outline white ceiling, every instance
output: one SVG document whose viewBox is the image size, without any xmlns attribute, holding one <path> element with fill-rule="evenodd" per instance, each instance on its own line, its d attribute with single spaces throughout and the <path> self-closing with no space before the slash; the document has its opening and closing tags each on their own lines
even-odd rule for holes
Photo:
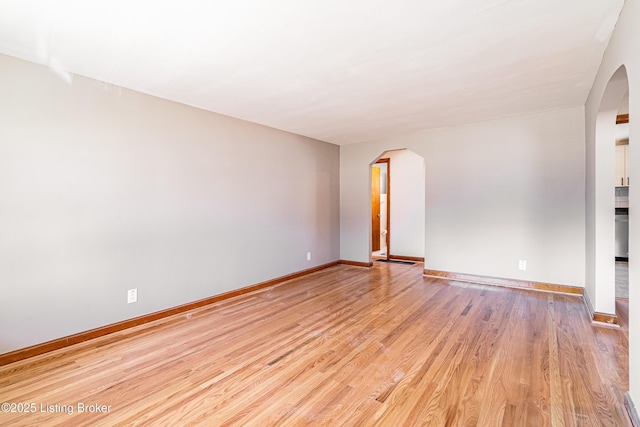
<svg viewBox="0 0 640 427">
<path fill-rule="evenodd" d="M 114 0 L 103 2 L 80 0 L 0 0 L 0 52 L 49 66 L 64 79 L 66 71 L 242 119 L 339 144 L 366 141 L 422 129 L 451 126 L 532 112 L 584 105 L 610 35 L 623 5 L 623 0 L 228 0 L 182 0 L 178 1 Z"/>
</svg>

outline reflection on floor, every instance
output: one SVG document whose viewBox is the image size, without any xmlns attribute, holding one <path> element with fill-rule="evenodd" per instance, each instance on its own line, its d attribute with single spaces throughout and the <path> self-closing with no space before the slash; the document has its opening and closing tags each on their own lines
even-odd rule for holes
<svg viewBox="0 0 640 427">
<path fill-rule="evenodd" d="M 615 282 L 616 290 L 615 297 L 618 298 L 628 299 L 629 297 L 628 289 L 629 285 L 628 266 L 628 261 L 615 261 Z"/>
</svg>

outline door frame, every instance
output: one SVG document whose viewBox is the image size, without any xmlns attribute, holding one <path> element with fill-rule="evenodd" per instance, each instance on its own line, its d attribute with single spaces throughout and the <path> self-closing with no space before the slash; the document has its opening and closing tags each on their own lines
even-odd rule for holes
<svg viewBox="0 0 640 427">
<path fill-rule="evenodd" d="M 385 224 L 387 232 L 385 236 L 386 249 L 386 260 L 390 259 L 389 256 L 391 252 L 390 249 L 390 215 L 391 195 L 390 162 L 390 158 L 387 157 L 378 159 L 374 164 L 378 164 L 385 163 L 387 171 L 386 176 L 387 201 L 386 202 L 386 224 Z M 371 167 L 376 167 L 372 165 Z"/>
</svg>

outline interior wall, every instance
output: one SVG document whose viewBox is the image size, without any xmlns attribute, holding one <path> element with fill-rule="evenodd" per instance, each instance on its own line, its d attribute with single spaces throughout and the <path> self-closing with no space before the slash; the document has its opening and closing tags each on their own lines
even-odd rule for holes
<svg viewBox="0 0 640 427">
<path fill-rule="evenodd" d="M 390 241 L 391 255 L 418 257 L 424 257 L 424 191 L 425 187 L 424 170 L 424 159 L 416 154 L 409 150 L 399 150 L 386 153 L 382 156 L 390 158 L 391 168 L 391 186 Z"/>
<path fill-rule="evenodd" d="M 584 238 L 585 214 L 584 205 L 585 185 L 584 108 L 578 107 L 516 117 L 460 127 L 420 132 L 366 143 L 340 146 L 341 259 L 368 262 L 369 221 L 370 211 L 368 174 L 369 162 L 383 151 L 406 148 L 425 158 L 425 268 L 430 269 L 578 286 L 584 286 Z M 519 259 L 527 260 L 527 271 L 518 270 Z M 392 163 L 391 178 L 393 183 L 395 171 Z"/>
<path fill-rule="evenodd" d="M 618 111 L 618 114 L 629 114 L 629 94 L 628 90 L 621 102 L 621 103 L 620 107 Z"/>
<path fill-rule="evenodd" d="M 598 181 L 606 179 L 610 182 L 610 177 L 601 177 L 595 175 L 596 153 L 596 125 L 601 102 L 608 83 L 614 72 L 624 65 L 627 74 L 629 87 L 629 138 L 630 146 L 640 139 L 640 120 L 634 120 L 640 113 L 640 0 L 626 0 L 621 14 L 603 58 L 585 107 L 586 127 L 587 165 L 587 267 L 599 261 L 594 258 L 598 243 L 595 238 L 597 208 L 601 209 L 594 200 Z M 640 253 L 640 217 L 640 197 L 636 197 L 635 189 L 630 185 L 629 193 L 629 360 L 640 360 L 640 311 L 635 307 L 640 300 L 640 290 L 637 285 L 640 281 L 640 258 L 633 255 Z M 630 394 L 637 405 L 640 398 L 640 365 L 630 363 Z M 640 171 L 640 151 L 629 148 L 629 166 L 631 171 Z M 594 270 L 590 269 L 587 273 L 587 292 L 597 294 Z"/>
<path fill-rule="evenodd" d="M 76 76 L 66 80 L 45 67 L 0 55 L 0 274 L 3 292 L 0 303 L 0 354 L 9 351 L 197 300 L 337 260 L 339 256 L 339 147 Z M 127 289 L 138 288 L 138 303 L 126 304 Z M 312 252 L 312 261 L 307 261 L 306 252 Z"/>
</svg>

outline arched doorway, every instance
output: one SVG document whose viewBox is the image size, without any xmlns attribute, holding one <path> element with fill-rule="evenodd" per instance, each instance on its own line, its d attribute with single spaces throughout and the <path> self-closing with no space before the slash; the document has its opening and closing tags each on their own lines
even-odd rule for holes
<svg viewBox="0 0 640 427">
<path fill-rule="evenodd" d="M 615 292 L 616 304 L 618 308 L 620 303 L 628 303 L 629 295 L 629 277 L 628 273 L 629 207 L 630 166 L 629 157 L 630 150 L 629 139 L 629 92 L 627 91 L 620 105 L 616 120 L 615 151 L 615 255 L 616 262 L 615 271 Z"/>
<path fill-rule="evenodd" d="M 371 195 L 371 220 L 369 226 L 371 260 L 378 259 L 413 261 L 424 261 L 425 191 L 425 163 L 423 157 L 410 150 L 404 149 L 384 151 L 370 163 Z"/>
<path fill-rule="evenodd" d="M 619 183 L 616 173 L 616 122 L 626 95 L 628 95 L 629 87 L 626 68 L 621 66 L 610 79 L 601 101 L 596 120 L 594 160 L 594 174 L 589 178 L 593 180 L 587 187 L 593 188 L 593 199 L 589 200 L 591 195 L 587 192 L 587 203 L 593 203 L 594 215 L 592 226 L 592 233 L 587 237 L 592 239 L 591 250 L 587 255 L 587 279 L 591 278 L 592 285 L 587 287 L 587 299 L 591 306 L 594 319 L 616 323 L 616 232 L 616 188 L 630 187 L 630 178 Z"/>
</svg>

